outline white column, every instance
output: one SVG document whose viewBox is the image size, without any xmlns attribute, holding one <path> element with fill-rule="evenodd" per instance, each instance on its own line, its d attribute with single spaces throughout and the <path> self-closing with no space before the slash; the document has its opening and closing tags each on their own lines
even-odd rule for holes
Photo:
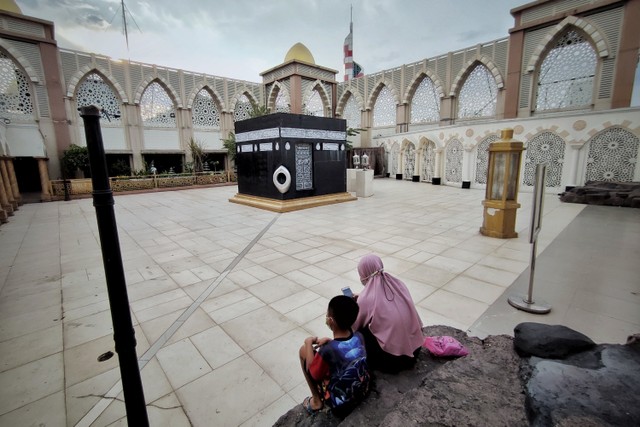
<svg viewBox="0 0 640 427">
<path fill-rule="evenodd" d="M 435 161 L 434 174 L 433 178 L 435 182 L 433 183 L 441 184 L 441 172 L 443 160 L 443 156 L 444 148 L 439 147 L 435 149 L 436 156 Z"/>
<path fill-rule="evenodd" d="M 566 162 L 567 168 L 567 175 L 565 181 L 567 186 L 576 186 L 578 181 L 578 176 L 577 178 L 578 171 L 578 167 L 580 150 L 584 145 L 580 145 L 572 144 L 568 146 L 571 148 L 568 152 L 569 153 L 569 157 Z"/>
<path fill-rule="evenodd" d="M 472 164 L 472 157 L 471 153 L 474 147 L 470 144 L 464 146 L 462 165 L 462 188 L 470 188 Z"/>
</svg>

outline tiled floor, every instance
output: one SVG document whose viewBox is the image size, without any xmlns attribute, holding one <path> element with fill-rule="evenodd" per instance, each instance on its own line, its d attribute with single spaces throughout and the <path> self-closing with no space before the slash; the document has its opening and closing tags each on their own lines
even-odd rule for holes
<svg viewBox="0 0 640 427">
<path fill-rule="evenodd" d="M 530 246 L 527 241 L 531 193 L 521 193 L 517 227 L 521 237 L 507 241 L 480 236 L 483 191 L 388 180 L 376 180 L 374 197 L 281 215 L 227 202 L 238 188 L 228 187 L 116 196 L 116 213 L 149 417 L 153 426 L 248 426 L 269 425 L 309 394 L 297 361 L 297 350 L 307 335 L 327 335 L 324 319 L 327 303 L 344 285 L 359 289 L 356 267 L 359 257 L 373 251 L 382 257 L 386 270 L 406 281 L 425 324 L 447 324 L 479 335 L 509 333 L 520 320 L 565 324 L 590 335 L 595 341 L 620 342 L 640 328 L 640 216 L 637 210 L 561 204 L 555 195 L 546 196 L 544 221 L 538 247 L 535 294 L 553 304 L 552 313 L 541 317 L 514 310 L 505 301 L 510 291 L 526 292 Z M 0 425 L 101 426 L 126 424 L 117 357 L 98 363 L 98 355 L 114 350 L 109 307 L 92 200 L 24 205 L 0 230 Z"/>
</svg>

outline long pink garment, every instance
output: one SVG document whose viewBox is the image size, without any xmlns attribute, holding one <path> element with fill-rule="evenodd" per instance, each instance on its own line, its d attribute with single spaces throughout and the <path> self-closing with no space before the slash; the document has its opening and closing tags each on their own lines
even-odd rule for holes
<svg viewBox="0 0 640 427">
<path fill-rule="evenodd" d="M 358 264 L 358 270 L 361 280 L 365 284 L 365 288 L 358 296 L 359 313 L 352 330 L 357 330 L 367 326 L 385 352 L 398 356 L 402 355 L 413 356 L 413 352 L 422 345 L 424 338 L 422 332 L 422 323 L 410 294 L 403 282 L 384 271 L 382 261 L 378 256 L 371 254 L 363 257 Z"/>
</svg>

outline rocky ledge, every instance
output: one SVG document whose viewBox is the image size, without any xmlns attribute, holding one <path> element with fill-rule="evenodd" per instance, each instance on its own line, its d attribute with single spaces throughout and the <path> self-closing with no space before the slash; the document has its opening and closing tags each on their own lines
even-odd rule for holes
<svg viewBox="0 0 640 427">
<path fill-rule="evenodd" d="M 552 326 L 525 322 L 515 328 L 514 338 L 505 335 L 490 336 L 483 340 L 469 336 L 462 331 L 446 326 L 424 327 L 423 332 L 428 336 L 452 335 L 467 347 L 470 355 L 460 358 L 436 358 L 423 349 L 414 369 L 394 375 L 375 372 L 371 394 L 343 421 L 325 410 L 310 416 L 300 404 L 278 419 L 275 426 L 490 426 L 577 426 L 640 425 L 640 335 L 634 335 L 626 345 L 612 344 L 597 345 L 584 335 L 563 326 Z"/>
<path fill-rule="evenodd" d="M 640 182 L 619 182 L 597 181 L 588 181 L 584 186 L 572 188 L 560 194 L 560 198 L 563 202 L 627 207 L 640 208 Z"/>
</svg>

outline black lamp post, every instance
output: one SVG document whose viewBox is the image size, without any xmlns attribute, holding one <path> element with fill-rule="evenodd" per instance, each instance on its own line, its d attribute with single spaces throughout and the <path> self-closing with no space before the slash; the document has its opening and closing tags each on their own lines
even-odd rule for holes
<svg viewBox="0 0 640 427">
<path fill-rule="evenodd" d="M 118 354 L 125 401 L 128 425 L 145 427 L 149 425 L 140 373 L 137 359 L 135 334 L 131 317 L 116 223 L 113 194 L 110 188 L 100 124 L 100 110 L 94 106 L 86 106 L 79 109 L 84 122 L 93 190 L 93 198 L 99 233 L 114 332 L 115 349 Z"/>
</svg>

